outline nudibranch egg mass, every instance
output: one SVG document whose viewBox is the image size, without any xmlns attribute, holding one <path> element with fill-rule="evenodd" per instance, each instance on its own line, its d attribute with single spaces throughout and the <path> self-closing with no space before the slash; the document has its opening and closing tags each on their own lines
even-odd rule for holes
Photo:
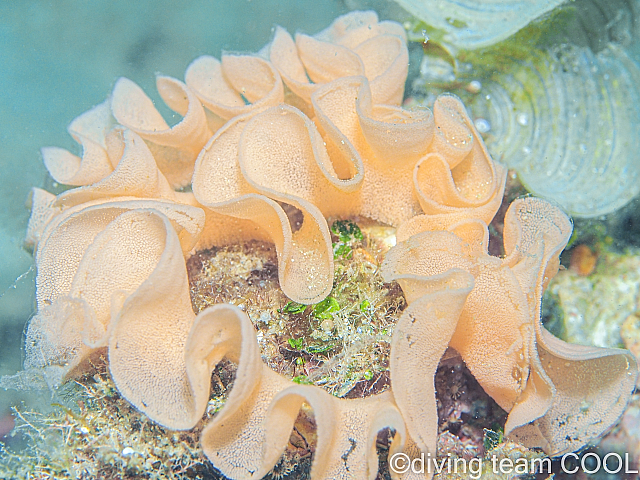
<svg viewBox="0 0 640 480">
<path fill-rule="evenodd" d="M 109 99 L 73 120 L 68 131 L 82 147 L 82 158 L 54 146 L 42 150 L 46 167 L 55 181 L 75 187 L 56 196 L 34 188 L 27 241 L 35 247 L 37 312 L 27 327 L 25 369 L 42 371 L 53 388 L 71 376 L 96 349 L 107 349 L 111 377 L 122 396 L 151 419 L 171 429 L 191 429 L 202 419 L 209 399 L 211 372 L 225 358 L 238 366 L 226 404 L 205 425 L 200 444 L 215 468 L 231 479 L 262 478 L 281 458 L 303 402 L 312 408 L 318 430 L 310 478 L 375 478 L 378 468 L 376 437 L 386 427 L 395 433 L 388 454 L 404 451 L 411 456 L 436 453 L 437 417 L 433 376 L 447 346 L 455 348 L 482 387 L 509 414 L 504 434 L 528 447 L 539 447 L 551 455 L 577 450 L 609 428 L 622 413 L 636 383 L 637 365 L 628 351 L 570 345 L 550 335 L 540 323 L 541 292 L 559 268 L 559 255 L 571 235 L 571 220 L 555 206 L 531 196 L 514 201 L 504 218 L 505 259 L 488 255 L 488 226 L 502 203 L 507 170 L 491 158 L 460 100 L 450 94 L 437 97 L 433 109 L 407 110 L 401 106 L 408 69 L 407 39 L 400 24 L 379 20 L 375 12 L 351 12 L 315 36 L 295 35 L 277 27 L 273 40 L 256 55 L 224 54 L 220 60 L 205 55 L 191 62 L 183 81 L 158 75 L 157 90 L 167 106 L 183 117 L 170 127 L 141 88 L 125 77 L 118 80 Z M 199 250 L 258 239 L 275 244 L 279 286 L 291 300 L 307 306 L 322 301 L 332 290 L 334 257 L 327 217 L 347 218 L 359 216 L 397 227 L 397 244 L 388 253 L 381 268 L 385 280 L 399 282 L 408 304 L 394 328 L 390 358 L 391 389 L 362 399 L 338 399 L 315 385 L 300 385 L 276 373 L 262 361 L 253 325 L 242 309 L 223 303 L 193 314 L 185 260 Z M 292 209 L 300 213 L 301 224 L 293 228 L 287 213 Z M 413 478 L 410 472 L 393 478 Z"/>
</svg>

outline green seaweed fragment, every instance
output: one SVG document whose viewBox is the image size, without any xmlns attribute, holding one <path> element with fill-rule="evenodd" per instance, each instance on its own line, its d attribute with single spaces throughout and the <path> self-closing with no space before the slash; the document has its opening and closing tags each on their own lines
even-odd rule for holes
<svg viewBox="0 0 640 480">
<path fill-rule="evenodd" d="M 352 251 L 355 244 L 363 240 L 363 233 L 355 222 L 348 220 L 338 220 L 333 223 L 331 227 L 332 233 L 337 236 L 339 241 L 332 244 L 334 256 L 335 259 L 345 258 L 347 259 L 351 258 Z"/>
<path fill-rule="evenodd" d="M 313 383 L 314 382 L 310 381 L 306 375 L 298 375 L 292 379 L 293 382 L 298 384 L 305 385 L 312 385 Z"/>
<path fill-rule="evenodd" d="M 313 314 L 315 318 L 322 319 L 332 319 L 332 313 L 336 312 L 340 310 L 340 306 L 335 298 L 331 296 L 329 296 L 317 304 L 313 308 Z"/>
<path fill-rule="evenodd" d="M 362 313 L 366 313 L 370 308 L 370 302 L 366 299 L 360 303 L 359 308 Z"/>
<path fill-rule="evenodd" d="M 352 242 L 356 240 L 363 240 L 363 235 L 361 230 L 355 222 L 348 220 L 337 220 L 332 225 L 331 230 L 335 235 L 339 237 L 340 241 L 345 243 Z"/>
<path fill-rule="evenodd" d="M 503 442 L 504 436 L 503 428 L 498 425 L 493 425 L 492 428 L 494 429 L 489 429 L 485 428 L 484 431 L 483 445 L 486 452 L 488 452 L 496 448 L 499 444 Z"/>
<path fill-rule="evenodd" d="M 304 339 L 302 338 L 293 339 L 295 338 L 289 338 L 288 341 L 289 345 L 295 350 L 300 350 L 302 349 L 304 344 Z"/>
<path fill-rule="evenodd" d="M 334 344 L 328 343 L 329 344 L 318 346 L 314 345 L 310 345 L 305 348 L 305 351 L 311 354 L 322 353 L 326 352 L 336 347 L 335 346 Z"/>
<path fill-rule="evenodd" d="M 292 314 L 296 314 L 303 313 L 306 308 L 306 305 L 295 303 L 297 302 L 289 301 L 286 305 L 279 310 L 280 313 Z"/>
</svg>

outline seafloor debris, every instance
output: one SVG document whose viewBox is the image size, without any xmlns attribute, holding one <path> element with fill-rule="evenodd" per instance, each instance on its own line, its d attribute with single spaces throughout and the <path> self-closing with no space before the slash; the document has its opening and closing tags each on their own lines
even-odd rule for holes
<svg viewBox="0 0 640 480">
<path fill-rule="evenodd" d="M 598 446 L 601 450 L 616 452 L 628 453 L 633 464 L 632 468 L 638 470 L 640 466 L 640 393 L 636 393 L 632 397 L 627 409 L 616 426 L 602 439 Z"/>
<path fill-rule="evenodd" d="M 640 251 L 631 249 L 619 254 L 604 248 L 598 258 L 598 262 L 593 273 L 587 276 L 581 275 L 572 268 L 559 272 L 549 285 L 544 311 L 554 311 L 555 318 L 549 318 L 550 323 L 555 321 L 558 334 L 567 342 L 606 347 L 620 347 L 624 345 L 631 350 L 640 340 L 636 321 L 640 303 Z"/>
<path fill-rule="evenodd" d="M 216 478 L 210 463 L 199 446 L 199 436 L 203 426 L 202 422 L 191 431 L 177 432 L 161 427 L 136 410 L 120 396 L 108 374 L 105 360 L 98 358 L 93 364 L 96 370 L 90 374 L 67 383 L 57 392 L 55 402 L 40 411 L 14 407 L 16 422 L 9 445 L 0 444 L 0 478 L 7 479 L 127 479 L 142 478 L 153 479 Z M 218 390 L 219 376 L 224 377 L 224 365 L 213 373 L 212 392 L 224 395 L 225 390 Z M 21 442 L 27 446 L 18 448 Z"/>
<path fill-rule="evenodd" d="M 388 364 L 389 346 L 395 322 L 406 305 L 401 289 L 396 283 L 385 283 L 379 272 L 379 265 L 389 247 L 388 238 L 393 239 L 394 229 L 369 221 L 359 220 L 362 229 L 352 221 L 336 221 L 332 223 L 335 269 L 333 288 L 328 298 L 314 305 L 308 306 L 289 301 L 278 286 L 276 252 L 272 245 L 256 242 L 201 251 L 188 260 L 192 303 L 196 313 L 216 303 L 231 303 L 242 309 L 254 323 L 263 359 L 272 369 L 300 383 L 318 385 L 337 397 L 363 397 L 384 391 L 389 387 Z"/>
<path fill-rule="evenodd" d="M 629 349 L 634 354 L 637 359 L 640 359 L 640 316 L 636 308 L 636 312 L 628 316 L 622 324 L 620 332 L 625 348 Z"/>
<path fill-rule="evenodd" d="M 585 244 L 579 244 L 572 249 L 569 269 L 581 276 L 588 276 L 594 271 L 598 258 L 597 253 L 593 251 L 590 247 Z"/>
</svg>

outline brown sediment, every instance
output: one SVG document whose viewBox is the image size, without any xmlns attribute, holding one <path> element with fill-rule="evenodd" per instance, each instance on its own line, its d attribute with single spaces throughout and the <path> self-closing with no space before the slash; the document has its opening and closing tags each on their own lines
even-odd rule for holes
<svg viewBox="0 0 640 480">
<path fill-rule="evenodd" d="M 394 325 L 406 304 L 402 291 L 396 282 L 385 283 L 379 272 L 379 263 L 389 246 L 385 243 L 393 229 L 365 219 L 359 219 L 362 225 L 363 239 L 351 241 L 343 255 L 336 254 L 333 288 L 330 295 L 340 308 L 336 311 L 324 314 L 315 313 L 318 307 L 300 305 L 292 313 L 287 306 L 290 301 L 279 287 L 277 275 L 277 254 L 272 244 L 254 241 L 239 245 L 219 247 L 197 252 L 187 262 L 193 310 L 196 314 L 208 307 L 220 303 L 230 303 L 237 306 L 247 314 L 254 324 L 263 359 L 273 370 L 297 381 L 318 385 L 336 396 L 348 398 L 360 398 L 383 392 L 389 388 L 389 351 Z M 333 235 L 333 241 L 339 242 L 338 236 Z"/>
</svg>

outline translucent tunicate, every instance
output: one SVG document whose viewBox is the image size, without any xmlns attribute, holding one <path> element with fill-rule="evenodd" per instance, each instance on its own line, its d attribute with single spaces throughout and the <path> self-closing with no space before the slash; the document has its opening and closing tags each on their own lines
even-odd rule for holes
<svg viewBox="0 0 640 480">
<path fill-rule="evenodd" d="M 589 48 L 563 45 L 539 54 L 526 61 L 518 61 L 510 71 L 483 81 L 483 89 L 491 95 L 490 103 L 483 94 L 471 97 L 470 108 L 475 118 L 485 119 L 491 124 L 491 132 L 485 138 L 489 151 L 498 159 L 517 170 L 523 183 L 535 194 L 555 201 L 575 216 L 592 217 L 608 213 L 624 205 L 640 191 L 640 153 L 638 146 L 640 135 L 640 69 L 619 46 L 610 45 L 595 55 Z"/>
</svg>

